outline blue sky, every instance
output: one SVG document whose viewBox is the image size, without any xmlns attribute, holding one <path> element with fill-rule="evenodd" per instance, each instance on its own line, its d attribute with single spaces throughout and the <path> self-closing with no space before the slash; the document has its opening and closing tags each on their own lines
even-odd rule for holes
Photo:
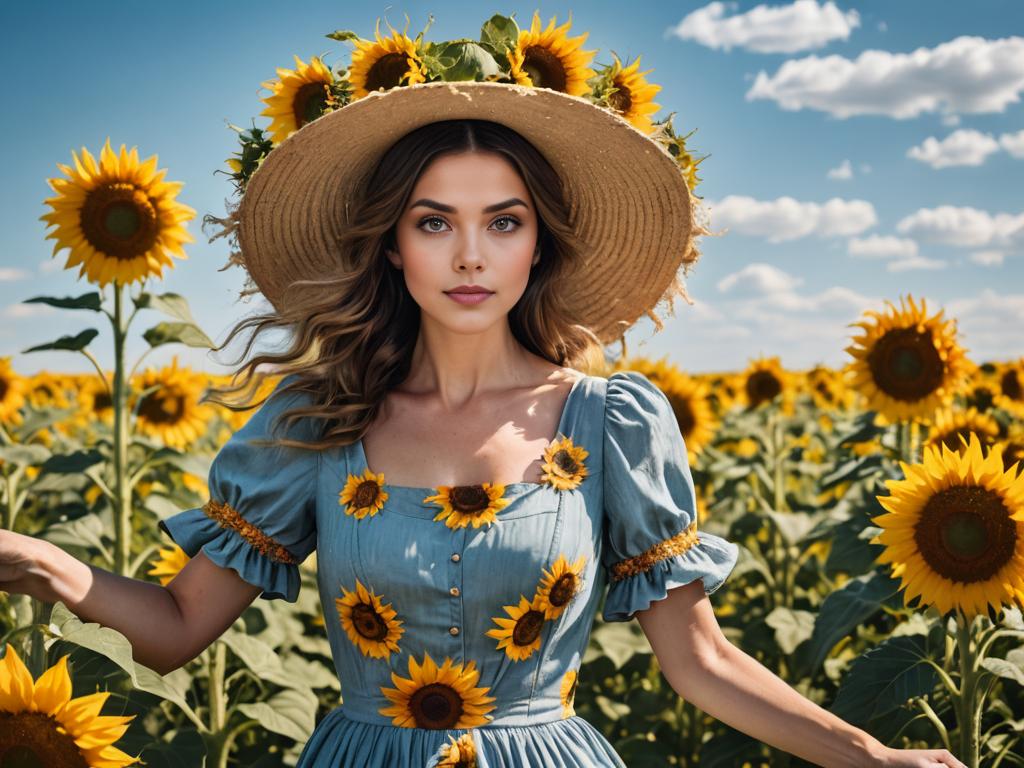
<svg viewBox="0 0 1024 768">
<path fill-rule="evenodd" d="M 348 62 L 351 46 L 325 38 L 332 29 L 350 29 L 371 38 L 378 16 L 415 36 L 434 14 L 428 40 L 474 37 L 491 12 L 513 13 L 527 27 L 534 11 L 561 24 L 572 10 L 571 36 L 589 32 L 584 48 L 598 50 L 595 62 L 608 63 L 612 49 L 626 62 L 640 55 L 649 80 L 662 86 L 658 119 L 673 110 L 678 133 L 697 128 L 691 145 L 707 158 L 698 190 L 709 206 L 712 226 L 727 234 L 703 240 L 703 256 L 687 280 L 694 306 L 680 302 L 660 335 L 643 319 L 626 336 L 631 353 L 663 357 L 695 372 L 741 369 L 759 355 L 778 355 L 788 368 L 844 364 L 853 329 L 846 325 L 908 292 L 956 319 L 961 342 L 977 362 L 1024 355 L 1024 144 L 1024 4 L 1009 1 L 925 2 L 670 3 L 650 1 L 482 5 L 474 2 L 340 3 L 308 2 L 290 8 L 262 0 L 152 4 L 121 2 L 2 4 L 0 22 L 8 34 L 0 54 L 8 80 L 2 136 L 4 178 L 0 211 L 0 356 L 11 355 L 17 372 L 92 370 L 85 357 L 70 352 L 21 354 L 21 350 L 80 330 L 92 315 L 21 303 L 30 296 L 74 296 L 92 289 L 63 268 L 67 250 L 51 257 L 42 201 L 53 193 L 45 181 L 83 145 L 96 155 L 109 135 L 113 147 L 136 146 L 142 159 L 157 153 L 168 178 L 186 184 L 177 199 L 198 210 L 188 257 L 151 288 L 187 295 L 198 323 L 217 341 L 258 304 L 235 301 L 244 276 L 238 267 L 219 272 L 228 255 L 223 239 L 208 244 L 198 225 L 203 214 L 223 215 L 232 184 L 218 170 L 237 145 L 228 123 L 264 125 L 261 83 L 298 56 L 322 55 L 330 66 Z M 172 345 L 149 354 L 147 364 L 169 363 L 172 354 L 198 370 L 222 374 L 234 356 Z M 146 350 L 141 331 L 163 318 L 147 310 L 135 318 L 129 360 Z M 91 347 L 107 368 L 113 363 L 108 329 Z"/>
</svg>

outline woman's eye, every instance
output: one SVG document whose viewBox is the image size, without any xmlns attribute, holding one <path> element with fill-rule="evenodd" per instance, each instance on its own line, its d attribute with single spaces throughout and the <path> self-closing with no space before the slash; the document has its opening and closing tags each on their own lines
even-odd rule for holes
<svg viewBox="0 0 1024 768">
<path fill-rule="evenodd" d="M 521 224 L 515 217 L 506 215 L 499 217 L 495 220 L 495 224 L 503 221 L 507 222 L 504 227 L 498 227 L 496 231 L 503 232 L 512 232 Z M 442 229 L 434 229 L 429 226 L 432 222 L 437 222 L 444 225 L 444 220 L 436 216 L 429 216 L 422 219 L 419 223 L 420 228 L 427 226 L 426 232 L 431 233 L 437 233 L 443 231 Z M 517 227 L 509 227 L 508 223 L 515 224 Z"/>
</svg>

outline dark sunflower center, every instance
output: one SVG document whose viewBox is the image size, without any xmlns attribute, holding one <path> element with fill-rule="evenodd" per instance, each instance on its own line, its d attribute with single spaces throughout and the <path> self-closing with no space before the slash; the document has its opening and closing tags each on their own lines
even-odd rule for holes
<svg viewBox="0 0 1024 768">
<path fill-rule="evenodd" d="M 549 599 L 552 605 L 559 606 L 566 604 L 575 594 L 576 580 L 575 574 L 571 573 L 566 573 L 561 576 L 552 587 L 549 594 Z"/>
<path fill-rule="evenodd" d="M 746 390 L 747 396 L 752 406 L 757 406 L 763 402 L 770 401 L 782 392 L 781 383 L 775 375 L 768 371 L 755 371 L 746 380 Z"/>
<path fill-rule="evenodd" d="M 575 474 L 579 469 L 579 465 L 573 457 L 571 453 L 565 449 L 561 449 L 554 454 L 554 463 L 563 471 L 569 475 Z"/>
<path fill-rule="evenodd" d="M 88 768 L 88 765 L 74 741 L 70 736 L 57 730 L 59 724 L 54 718 L 41 712 L 22 712 L 16 713 L 0 712 L 0 768 Z"/>
<path fill-rule="evenodd" d="M 972 406 L 982 412 L 986 412 L 991 409 L 994 399 L 994 393 L 989 387 L 982 385 L 974 388 L 969 395 L 967 399 L 967 405 Z"/>
<path fill-rule="evenodd" d="M 452 728 L 462 716 L 463 708 L 463 701 L 457 692 L 449 686 L 441 683 L 432 683 L 422 687 L 416 691 L 410 699 L 409 706 L 418 727 L 436 729 Z"/>
<path fill-rule="evenodd" d="M 148 421 L 155 424 L 175 425 L 181 422 L 185 412 L 185 398 L 176 392 L 168 389 L 155 391 L 145 396 L 139 408 L 139 415 L 143 417 Z"/>
<path fill-rule="evenodd" d="M 408 57 L 405 53 L 396 52 L 386 54 L 380 58 L 372 65 L 367 74 L 367 78 L 365 87 L 367 91 L 374 91 L 382 88 L 386 90 L 401 85 L 401 79 L 410 69 Z"/>
<path fill-rule="evenodd" d="M 560 58 L 543 46 L 529 46 L 524 51 L 524 61 L 521 69 L 526 72 L 535 87 L 544 87 L 562 92 L 566 92 L 567 80 L 566 71 Z"/>
<path fill-rule="evenodd" d="M 1002 499 L 997 493 L 981 486 L 957 486 L 935 493 L 924 506 L 914 532 L 915 542 L 923 558 L 934 571 L 950 580 L 971 583 L 991 579 L 1013 556 L 1016 544 L 1016 525 Z"/>
<path fill-rule="evenodd" d="M 632 105 L 632 100 L 630 90 L 622 83 L 616 81 L 615 86 L 617 90 L 609 95 L 608 102 L 616 110 L 622 113 L 628 112 Z"/>
<path fill-rule="evenodd" d="M 388 630 L 387 625 L 373 607 L 364 603 L 360 603 L 353 608 L 352 618 L 356 630 L 365 638 L 376 641 L 381 641 L 387 638 Z"/>
<path fill-rule="evenodd" d="M 371 506 L 376 501 L 379 490 L 379 487 L 375 480 L 362 481 L 358 486 L 354 495 L 354 499 L 355 505 L 359 508 L 365 508 Z"/>
<path fill-rule="evenodd" d="M 309 82 L 300 87 L 296 93 L 292 105 L 296 124 L 299 128 L 321 116 L 326 106 L 327 84 L 322 82 Z"/>
<path fill-rule="evenodd" d="M 118 260 L 129 260 L 143 255 L 155 245 L 159 230 L 157 212 L 144 192 L 129 183 L 109 183 L 89 191 L 81 210 L 80 223 L 85 238 L 97 250 Z"/>
<path fill-rule="evenodd" d="M 1016 370 L 1011 369 L 1005 372 L 1000 381 L 1001 391 L 1009 398 L 1015 401 L 1019 401 L 1024 399 L 1024 388 L 1021 383 L 1020 378 Z"/>
<path fill-rule="evenodd" d="M 937 390 L 943 384 L 944 364 L 935 347 L 930 331 L 919 332 L 914 328 L 897 328 L 887 332 L 875 344 L 867 356 L 868 363 L 876 384 L 884 393 L 897 400 L 913 402 L 923 399 Z"/>
<path fill-rule="evenodd" d="M 692 401 L 687 397 L 671 396 L 669 399 L 676 417 L 681 429 L 684 438 L 691 434 L 696 426 L 696 419 L 694 413 Z"/>
<path fill-rule="evenodd" d="M 513 641 L 518 645 L 526 645 L 531 643 L 536 639 L 539 634 L 544 621 L 544 613 L 532 609 L 525 612 L 517 621 L 512 633 Z"/>
<path fill-rule="evenodd" d="M 449 498 L 453 508 L 459 512 L 471 514 L 483 511 L 490 505 L 490 499 L 482 485 L 471 485 L 469 486 L 455 486 L 450 490 Z"/>
<path fill-rule="evenodd" d="M 4 400 L 10 388 L 8 380 L 0 378 L 0 401 Z"/>
<path fill-rule="evenodd" d="M 105 390 L 104 390 L 95 395 L 93 402 L 93 410 L 98 412 L 110 409 L 113 405 L 112 396 Z"/>
</svg>

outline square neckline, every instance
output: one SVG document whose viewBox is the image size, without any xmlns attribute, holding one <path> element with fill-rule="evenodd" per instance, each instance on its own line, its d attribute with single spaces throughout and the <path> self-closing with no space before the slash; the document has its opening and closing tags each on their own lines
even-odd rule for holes
<svg viewBox="0 0 1024 768">
<path fill-rule="evenodd" d="M 560 414 L 555 437 L 549 439 L 547 445 L 551 444 L 559 435 L 563 435 L 573 398 L 579 386 L 590 375 L 584 374 L 573 383 L 565 400 Z M 548 487 L 548 483 L 541 481 L 518 481 L 504 484 L 505 492 L 543 487 Z M 401 485 L 389 483 L 386 478 L 381 487 L 391 490 L 425 492 L 423 491 L 436 492 L 437 486 L 429 486 L 425 487 Z M 356 449 L 358 460 L 361 466 L 360 473 L 368 469 L 372 472 L 375 471 L 369 467 L 362 437 L 352 444 Z"/>
</svg>

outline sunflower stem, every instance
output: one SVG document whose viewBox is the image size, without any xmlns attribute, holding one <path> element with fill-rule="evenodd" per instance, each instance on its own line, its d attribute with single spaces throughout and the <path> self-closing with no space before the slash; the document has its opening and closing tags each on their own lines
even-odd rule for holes
<svg viewBox="0 0 1024 768">
<path fill-rule="evenodd" d="M 98 373 L 99 377 L 103 383 L 106 391 L 108 395 L 112 395 L 110 383 L 96 358 L 86 349 L 78 350 L 91 361 Z"/>
<path fill-rule="evenodd" d="M 114 298 L 113 326 L 115 363 L 113 396 L 114 418 L 114 469 L 115 479 L 114 498 L 115 544 L 115 572 L 123 576 L 129 576 L 132 544 L 132 507 L 131 490 L 127 485 L 128 422 L 126 413 L 127 397 L 124 364 L 127 324 L 122 323 L 123 286 L 115 281 L 113 290 Z"/>
<path fill-rule="evenodd" d="M 908 447 L 909 463 L 915 464 L 919 462 L 918 454 L 919 450 L 919 424 L 917 420 L 911 420 L 909 426 Z"/>
<path fill-rule="evenodd" d="M 979 734 L 980 718 L 975 705 L 975 694 L 979 677 L 977 673 L 975 656 L 972 646 L 974 620 L 965 618 L 958 610 L 956 614 L 957 636 L 961 681 L 961 694 L 956 702 L 959 736 L 959 754 L 956 756 L 970 768 L 978 768 L 979 750 Z"/>
<path fill-rule="evenodd" d="M 952 751 L 951 743 L 948 732 L 945 726 L 927 701 L 925 697 L 919 696 L 914 699 L 915 704 L 919 707 L 927 718 L 934 726 L 938 732 L 942 741 L 944 747 L 948 750 Z"/>
<path fill-rule="evenodd" d="M 226 646 L 224 642 L 218 640 L 208 652 L 210 658 L 209 665 L 209 726 L 212 733 L 219 733 L 224 730 L 226 709 L 224 679 L 226 668 Z"/>
</svg>

